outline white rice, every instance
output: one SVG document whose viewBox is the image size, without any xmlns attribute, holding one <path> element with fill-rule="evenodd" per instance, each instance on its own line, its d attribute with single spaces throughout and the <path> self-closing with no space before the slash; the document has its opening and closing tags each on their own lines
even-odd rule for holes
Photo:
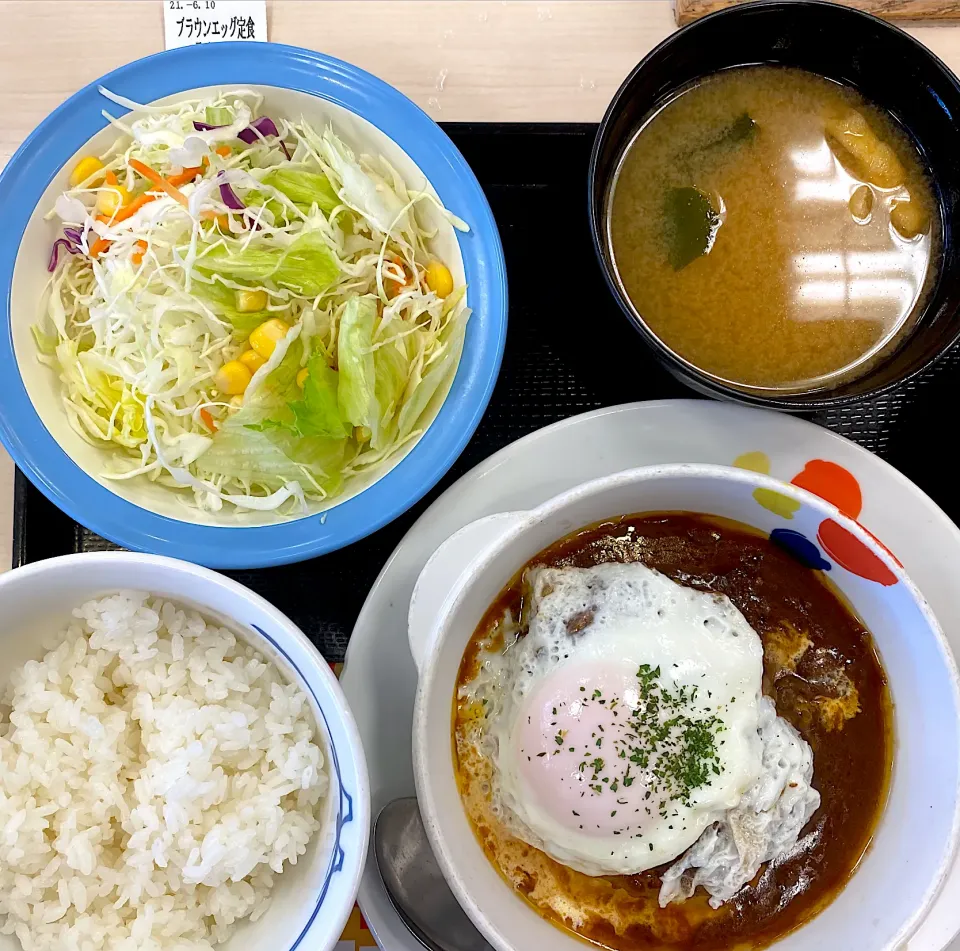
<svg viewBox="0 0 960 951">
<path fill-rule="evenodd" d="M 14 671 L 2 701 L 11 709 L 0 725 L 0 932 L 16 934 L 26 951 L 205 951 L 226 938 L 233 922 L 264 913 L 275 874 L 297 861 L 320 824 L 317 812 L 329 785 L 307 698 L 301 688 L 287 683 L 275 666 L 227 629 L 205 620 L 200 614 L 141 592 L 126 591 L 82 605 L 54 650 Z"/>
</svg>

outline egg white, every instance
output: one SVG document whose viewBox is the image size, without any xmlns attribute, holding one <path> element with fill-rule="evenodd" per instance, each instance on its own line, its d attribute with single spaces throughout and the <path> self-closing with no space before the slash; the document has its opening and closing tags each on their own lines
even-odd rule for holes
<svg viewBox="0 0 960 951">
<path fill-rule="evenodd" d="M 590 568 L 539 569 L 531 573 L 526 612 L 527 634 L 505 653 L 496 675 L 488 721 L 489 753 L 495 764 L 493 794 L 496 809 L 513 833 L 562 863 L 590 875 L 636 873 L 673 860 L 696 842 L 706 829 L 736 806 L 760 776 L 762 746 L 758 732 L 763 653 L 760 638 L 727 598 L 684 587 L 641 564 L 608 564 Z M 553 721 L 542 723 L 543 748 L 532 750 L 529 738 L 542 709 L 543 696 L 572 696 L 592 694 L 592 684 L 600 677 L 609 696 L 611 684 L 619 685 L 621 711 L 637 704 L 637 671 L 642 664 L 660 670 L 659 682 L 664 690 L 698 689 L 689 714 L 717 717 L 723 724 L 719 774 L 692 793 L 686 802 L 672 800 L 665 811 L 651 806 L 641 783 L 598 795 L 584 788 L 582 773 L 554 768 L 545 782 L 531 781 L 531 770 L 545 773 L 553 767 L 553 756 L 582 761 L 580 748 L 568 758 L 566 744 L 551 746 Z M 576 785 L 603 829 L 583 828 L 584 809 L 570 810 L 570 784 Z M 579 709 L 573 700 L 557 713 L 557 737 L 567 723 L 573 731 Z M 623 732 L 622 721 L 609 720 L 604 738 L 612 756 L 611 724 Z"/>
<path fill-rule="evenodd" d="M 739 803 L 705 831 L 693 846 L 663 873 L 659 899 L 660 907 L 690 898 L 699 885 L 709 893 L 711 906 L 717 908 L 735 896 L 744 885 L 755 877 L 762 864 L 788 854 L 796 844 L 805 825 L 820 805 L 820 794 L 812 787 L 813 754 L 809 745 L 784 718 L 777 716 L 774 702 L 766 696 L 761 699 L 759 731 L 763 748 L 761 774 L 756 783 L 744 793 Z"/>
</svg>

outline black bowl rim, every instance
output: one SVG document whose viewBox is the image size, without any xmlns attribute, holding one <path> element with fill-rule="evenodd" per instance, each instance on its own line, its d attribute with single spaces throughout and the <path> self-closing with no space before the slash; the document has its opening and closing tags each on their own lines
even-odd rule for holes
<svg viewBox="0 0 960 951">
<path fill-rule="evenodd" d="M 812 395 L 817 391 L 800 391 L 780 396 L 761 396 L 722 383 L 676 354 L 625 306 L 622 293 L 613 276 L 604 256 L 604 243 L 598 225 L 605 221 L 605 209 L 596 209 L 595 190 L 600 150 L 619 111 L 619 107 L 635 77 L 664 49 L 685 38 L 706 28 L 717 19 L 738 17 L 764 10 L 791 12 L 802 10 L 825 10 L 850 16 L 851 20 L 867 20 L 907 41 L 921 57 L 928 59 L 960 96 L 960 79 L 931 49 L 901 28 L 875 15 L 828 0 L 753 0 L 716 11 L 674 31 L 647 53 L 624 79 L 611 100 L 598 127 L 589 158 L 587 185 L 588 217 L 592 243 L 608 288 L 629 321 L 670 370 L 678 375 L 685 383 L 710 396 L 745 405 L 796 412 L 829 410 L 856 404 L 888 394 L 937 364 L 960 339 L 960 327 L 930 358 L 913 370 L 894 380 L 859 393 L 833 396 L 827 390 L 820 399 Z"/>
</svg>

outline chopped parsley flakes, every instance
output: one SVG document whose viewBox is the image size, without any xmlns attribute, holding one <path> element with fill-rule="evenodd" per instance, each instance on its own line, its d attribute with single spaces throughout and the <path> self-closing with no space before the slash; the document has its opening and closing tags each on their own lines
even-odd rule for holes
<svg viewBox="0 0 960 951">
<path fill-rule="evenodd" d="M 675 802 L 689 807 L 693 792 L 712 783 L 714 776 L 721 774 L 721 761 L 718 750 L 718 735 L 726 729 L 723 720 L 709 708 L 697 709 L 698 687 L 680 686 L 671 690 L 660 682 L 661 670 L 644 663 L 637 671 L 638 703 L 633 711 L 622 708 L 625 715 L 617 724 L 621 731 L 617 737 L 611 736 L 615 751 L 605 758 L 595 754 L 603 739 L 594 733 L 595 745 L 584 748 L 579 773 L 590 772 L 584 777 L 587 786 L 594 794 L 617 793 L 621 786 L 628 789 L 639 778 L 646 788 L 645 800 L 656 794 L 660 817 L 668 817 Z M 592 702 L 608 704 L 600 689 L 594 689 L 591 696 L 580 701 L 584 707 Z M 563 744 L 567 731 L 561 731 L 553 738 L 558 746 Z M 611 710 L 619 702 L 614 699 L 609 706 Z"/>
</svg>

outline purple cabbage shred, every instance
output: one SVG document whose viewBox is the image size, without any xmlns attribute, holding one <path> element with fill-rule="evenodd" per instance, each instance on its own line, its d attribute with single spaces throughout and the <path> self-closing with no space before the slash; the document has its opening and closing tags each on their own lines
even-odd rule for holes
<svg viewBox="0 0 960 951">
<path fill-rule="evenodd" d="M 64 248 L 68 252 L 75 255 L 81 253 L 81 234 L 78 228 L 65 228 L 64 233 L 65 237 L 58 238 L 53 244 L 50 257 L 48 264 L 48 272 L 54 272 L 59 262 L 59 254 L 60 248 Z"/>
<path fill-rule="evenodd" d="M 239 139 L 248 144 L 254 144 L 259 138 L 272 136 L 279 137 L 279 131 L 275 123 L 271 118 L 265 116 L 257 119 L 237 135 Z M 224 128 L 224 126 L 216 126 L 194 120 L 193 124 L 196 131 L 208 131 L 218 128 Z M 285 144 L 281 138 L 280 144 L 288 160 L 290 160 L 291 156 Z"/>
<path fill-rule="evenodd" d="M 252 144 L 257 141 L 259 137 L 275 136 L 279 136 L 279 132 L 277 127 L 273 120 L 268 117 L 260 117 L 249 126 L 238 134 L 238 138 L 248 144 Z"/>
<path fill-rule="evenodd" d="M 221 182 L 219 186 L 221 198 L 225 205 L 232 210 L 244 210 L 246 206 L 233 190 L 229 183 L 225 182 Z"/>
</svg>

